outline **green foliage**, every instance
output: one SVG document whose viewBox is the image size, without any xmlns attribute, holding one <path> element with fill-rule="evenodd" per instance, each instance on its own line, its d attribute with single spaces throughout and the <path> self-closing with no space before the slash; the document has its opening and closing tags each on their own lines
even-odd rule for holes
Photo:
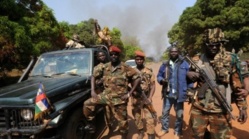
<svg viewBox="0 0 249 139">
<path fill-rule="evenodd" d="M 125 60 L 132 59 L 136 58 L 134 56 L 134 54 L 136 50 L 140 50 L 142 49 L 136 46 L 134 46 L 126 45 L 125 47 L 124 45 L 125 52 L 126 50 L 126 55 Z"/>
<path fill-rule="evenodd" d="M 59 23 L 63 32 L 64 36 L 68 37 L 67 38 L 67 40 L 72 39 L 73 34 L 77 34 L 80 36 L 80 40 L 84 42 L 86 45 L 90 45 L 99 44 L 98 38 L 97 34 L 94 34 L 94 18 L 93 20 L 92 18 L 87 21 L 81 21 L 80 23 L 73 25 L 75 24 L 68 24 L 67 22 L 63 22 Z M 123 44 L 122 40 L 121 42 L 121 37 L 122 35 L 119 29 L 115 28 L 114 27 L 111 31 L 110 29 L 110 35 L 112 39 L 112 43 L 113 45 L 117 45 L 122 51 L 122 53 L 121 58 L 124 59 L 126 55 L 125 50 Z"/>
<path fill-rule="evenodd" d="M 0 28 L 1 32 L 0 37 L 0 62 L 1 68 L 9 70 L 13 68 L 22 68 L 26 67 L 30 60 L 30 56 L 37 56 L 44 52 L 59 49 L 63 47 L 65 43 L 64 36 L 62 35 L 60 27 L 55 18 L 51 10 L 40 0 L 18 0 L 20 1 L 12 0 L 0 0 Z"/>
<path fill-rule="evenodd" d="M 94 30 L 94 19 L 90 19 L 76 24 L 70 24 L 67 22 L 62 22 L 58 23 L 53 14 L 52 10 L 47 7 L 41 0 L 0 0 L 0 31 L 1 29 L 0 38 L 0 71 L 10 70 L 16 68 L 21 69 L 25 68 L 28 64 L 31 56 L 37 56 L 44 52 L 61 49 L 65 47 L 66 42 L 71 38 L 73 34 L 79 34 L 81 41 L 88 45 L 92 44 L 96 44 L 98 38 Z M 126 51 L 123 44 L 121 40 L 122 35 L 120 30 L 114 27 L 110 32 L 112 39 L 112 44 L 117 45 L 122 51 L 122 58 L 124 59 L 126 55 Z M 1 75 L 0 79 L 3 79 Z"/>
<path fill-rule="evenodd" d="M 202 38 L 202 34 L 206 28 L 210 28 L 219 27 L 223 30 L 225 34 L 225 38 L 230 41 L 226 44 L 226 49 L 229 50 L 235 48 L 237 52 L 241 47 L 245 51 L 249 51 L 249 40 L 247 39 L 249 36 L 249 30 L 248 26 L 249 22 L 249 1 L 247 0 L 198 0 L 193 7 L 190 7 L 184 10 L 183 14 L 180 16 L 179 20 L 168 33 L 169 39 L 170 37 L 170 42 L 179 41 L 179 45 L 184 48 L 190 52 L 195 50 L 196 52 L 201 50 L 201 46 L 203 42 Z"/>
<path fill-rule="evenodd" d="M 243 53 L 240 57 L 241 62 L 242 61 L 247 60 L 249 60 L 249 52 L 245 52 L 247 53 Z"/>
</svg>

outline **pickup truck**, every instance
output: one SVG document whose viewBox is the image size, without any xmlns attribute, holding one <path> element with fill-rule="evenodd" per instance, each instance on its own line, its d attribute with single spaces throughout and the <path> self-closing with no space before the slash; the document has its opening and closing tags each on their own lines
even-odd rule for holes
<svg viewBox="0 0 249 139">
<path fill-rule="evenodd" d="M 96 54 L 100 49 L 106 53 L 108 60 L 109 56 L 107 46 L 92 46 L 88 48 L 80 49 L 58 50 L 59 51 L 48 52 L 43 54 L 37 58 L 32 60 L 19 80 L 18 83 L 0 88 L 0 138 L 7 139 L 28 139 L 32 138 L 37 139 L 74 139 L 97 138 L 106 127 L 104 120 L 104 108 L 99 108 L 97 112 L 96 123 L 98 123 L 97 132 L 93 135 L 83 130 L 86 124 L 86 120 L 83 114 L 82 109 L 84 101 L 90 97 L 91 87 L 91 78 L 94 66 L 98 64 L 96 57 Z M 46 95 L 54 109 L 45 117 L 49 120 L 40 119 L 34 120 L 35 100 L 40 82 L 44 86 Z"/>
</svg>

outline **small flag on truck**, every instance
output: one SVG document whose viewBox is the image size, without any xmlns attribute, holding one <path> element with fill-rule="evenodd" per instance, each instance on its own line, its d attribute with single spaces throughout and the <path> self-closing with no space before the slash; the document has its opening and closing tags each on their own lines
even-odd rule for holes
<svg viewBox="0 0 249 139">
<path fill-rule="evenodd" d="M 39 83 L 39 86 L 35 101 L 35 116 L 34 120 L 39 119 L 37 118 L 41 118 L 43 119 L 45 114 L 46 114 L 52 110 L 52 105 L 51 105 L 49 100 L 46 95 L 44 87 L 42 83 Z"/>
</svg>

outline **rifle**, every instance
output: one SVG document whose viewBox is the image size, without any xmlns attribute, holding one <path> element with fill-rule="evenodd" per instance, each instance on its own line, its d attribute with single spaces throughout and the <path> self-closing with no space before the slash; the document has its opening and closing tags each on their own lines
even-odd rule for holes
<svg viewBox="0 0 249 139">
<path fill-rule="evenodd" d="M 165 77 L 166 83 L 163 83 L 162 86 L 162 93 L 161 91 L 162 95 L 162 99 L 166 97 L 166 95 L 169 91 L 169 84 L 168 80 L 169 76 L 168 78 L 169 74 L 169 70 L 168 66 L 169 62 L 167 60 L 166 64 L 165 73 Z"/>
<path fill-rule="evenodd" d="M 231 118 L 235 120 L 235 118 L 232 114 L 232 109 L 230 105 L 228 104 L 226 99 L 223 95 L 218 86 L 213 80 L 211 80 L 205 71 L 205 70 L 202 69 L 194 62 L 187 56 L 185 56 L 185 59 L 196 68 L 199 72 L 199 73 L 203 80 L 204 78 L 205 83 L 207 83 L 208 87 L 211 89 L 215 96 L 218 101 L 229 114 L 231 117 Z"/>
<path fill-rule="evenodd" d="M 147 107 L 150 112 L 151 113 L 153 118 L 154 118 L 154 124 L 156 125 L 158 121 L 157 114 L 156 109 L 155 111 L 153 104 L 152 106 L 152 102 L 149 101 L 147 96 L 144 91 L 140 91 L 143 99 L 144 101 L 144 103 L 142 103 L 146 106 L 144 107 Z"/>
<path fill-rule="evenodd" d="M 151 113 L 153 118 L 154 118 L 154 124 L 156 125 L 158 121 L 157 117 L 157 113 L 152 104 L 153 103 L 149 101 L 147 96 L 140 86 L 137 87 L 138 92 L 141 92 L 142 98 L 144 101 L 144 103 L 142 103 L 146 106 L 144 107 L 147 107 L 150 112 Z M 139 74 L 139 75 L 142 80 L 144 76 L 143 74 L 145 73 L 143 73 L 137 69 L 136 70 Z"/>
</svg>

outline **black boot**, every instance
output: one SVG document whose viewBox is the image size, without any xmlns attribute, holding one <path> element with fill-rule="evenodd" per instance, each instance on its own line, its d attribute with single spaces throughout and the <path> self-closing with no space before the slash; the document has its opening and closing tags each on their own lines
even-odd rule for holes
<svg viewBox="0 0 249 139">
<path fill-rule="evenodd" d="M 138 135 L 137 139 L 143 139 L 144 135 L 144 130 L 142 129 L 140 129 Z"/>
<path fill-rule="evenodd" d="M 155 134 L 148 134 L 148 139 L 155 139 Z"/>
</svg>

